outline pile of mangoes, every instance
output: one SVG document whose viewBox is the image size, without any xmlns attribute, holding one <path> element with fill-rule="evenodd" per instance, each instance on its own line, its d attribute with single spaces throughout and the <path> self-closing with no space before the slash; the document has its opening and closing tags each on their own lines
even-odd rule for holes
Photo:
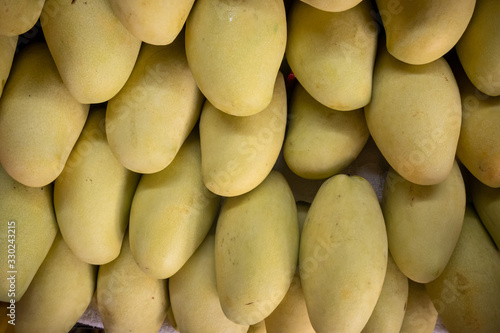
<svg viewBox="0 0 500 333">
<path fill-rule="evenodd" d="M 433 332 L 438 315 L 450 333 L 500 332 L 500 49 L 500 0 L 148 0 L 0 0 L 0 291 L 2 331 L 54 333 L 70 331 L 91 303 L 96 305 L 106 332 L 158 332 L 166 320 L 180 332 L 330 332 Z M 367 177 L 346 173 L 370 141 L 383 160 L 384 191 L 377 193 Z M 292 178 L 320 185 L 310 201 L 301 203 L 291 185 Z"/>
</svg>

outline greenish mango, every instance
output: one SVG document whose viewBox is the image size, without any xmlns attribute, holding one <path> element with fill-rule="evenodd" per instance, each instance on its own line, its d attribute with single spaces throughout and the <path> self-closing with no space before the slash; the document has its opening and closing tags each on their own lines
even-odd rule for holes
<svg viewBox="0 0 500 333">
<path fill-rule="evenodd" d="M 408 281 L 408 297 L 406 310 L 399 333 L 433 333 L 438 317 L 438 313 L 435 308 L 425 285 L 420 283 L 415 282 L 410 279 Z"/>
<path fill-rule="evenodd" d="M 500 247 L 500 188 L 491 188 L 473 177 L 471 184 L 471 197 L 473 205 L 482 222 L 498 248 Z"/>
<path fill-rule="evenodd" d="M 0 35 L 5 36 L 17 36 L 26 33 L 32 28 L 33 28 L 40 16 L 45 2 L 45 0 L 18 0 L 14 1 L 10 0 L 0 0 Z"/>
<path fill-rule="evenodd" d="M 13 60 L 17 45 L 18 37 L 17 35 L 12 37 L 6 36 L 0 36 L 0 97 L 2 96 L 3 90 L 10 73 L 11 68 Z"/>
<path fill-rule="evenodd" d="M 363 0 L 300 0 L 305 3 L 316 8 L 324 11 L 335 12 L 339 12 L 347 10 L 352 8 L 361 2 Z"/>
</svg>

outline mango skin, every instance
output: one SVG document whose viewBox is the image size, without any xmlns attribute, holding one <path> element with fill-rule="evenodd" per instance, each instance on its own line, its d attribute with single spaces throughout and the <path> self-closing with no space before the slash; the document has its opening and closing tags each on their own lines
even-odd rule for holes
<svg viewBox="0 0 500 333">
<path fill-rule="evenodd" d="M 112 261 L 119 255 L 127 226 L 132 198 L 139 179 L 140 175 L 129 171 L 116 160 L 111 151 L 108 144 L 104 127 L 105 109 L 103 105 L 98 105 L 91 110 L 81 135 L 71 153 L 63 171 L 54 184 L 54 206 L 60 231 L 66 243 L 76 256 L 85 262 L 96 265 L 101 265 Z"/>
<path fill-rule="evenodd" d="M 17 45 L 18 37 L 17 35 L 15 36 L 0 36 L 0 97 L 2 96 L 3 90 L 10 73 L 11 68 L 13 60 Z"/>
<path fill-rule="evenodd" d="M 16 332 L 21 333 L 43 332 L 64 333 L 69 332 L 83 314 L 90 303 L 95 290 L 96 282 L 97 267 L 86 263 L 77 258 L 66 245 L 60 233 L 58 233 L 44 261 L 37 272 L 30 286 L 23 297 L 16 305 L 16 314 L 18 318 L 16 322 Z"/>
<path fill-rule="evenodd" d="M 500 188 L 491 188 L 473 177 L 471 184 L 471 197 L 473 205 L 484 226 L 492 238 L 498 249 L 500 246 Z"/>
<path fill-rule="evenodd" d="M 113 97 L 123 87 L 131 73 L 139 52 L 141 41 L 129 33 L 114 14 L 108 1 L 82 1 L 46 0 L 43 10 L 41 24 L 46 41 L 63 81 L 75 99 L 84 104 L 95 104 L 107 101 Z"/>
<path fill-rule="evenodd" d="M 500 272 L 500 254 L 481 222 L 473 207 L 468 204 L 465 216 L 461 234 L 452 256 L 446 268 L 438 278 L 430 283 L 426 284 L 426 289 L 445 326 L 453 333 L 478 332 L 482 333 L 497 332 L 500 325 Z"/>
<path fill-rule="evenodd" d="M 15 259 L 16 277 L 15 300 L 19 301 L 23 296 L 48 252 L 56 236 L 58 229 L 53 207 L 53 183 L 40 188 L 25 186 L 16 181 L 6 173 L 0 165 L 0 219 L 4 222 L 0 236 L 0 246 L 5 252 L 5 256 L 0 265 L 1 272 L 0 279 L 0 302 L 10 302 L 9 292 L 10 286 L 7 271 L 12 271 L 8 265 L 13 263 L 8 260 Z M 15 258 L 8 257 L 8 250 L 12 248 L 15 242 Z M 8 227 L 11 221 L 15 221 L 15 235 Z"/>
<path fill-rule="evenodd" d="M 250 333 L 266 333 L 267 331 L 266 323 L 264 320 L 262 321 L 250 326 L 247 332 Z"/>
<path fill-rule="evenodd" d="M 248 193 L 235 197 L 226 198 L 222 205 L 217 224 L 215 238 L 215 258 L 217 287 L 222 308 L 227 318 L 241 325 L 253 325 L 265 319 L 279 304 L 285 296 L 291 284 L 297 263 L 299 244 L 297 210 L 294 198 L 288 183 L 280 172 L 273 170 L 261 184 Z"/>
<path fill-rule="evenodd" d="M 182 32 L 175 41 L 167 46 L 154 46 L 144 43 L 142 47 L 131 75 L 122 89 L 107 103 L 106 120 L 106 132 L 110 147 L 117 159 L 127 168 L 132 171 L 145 174 L 158 172 L 165 168 L 173 159 L 198 120 L 204 98 L 198 88 L 187 63 L 184 48 L 184 36 Z"/>
<path fill-rule="evenodd" d="M 495 0 L 478 0 L 474 12 L 467 28 L 456 45 L 456 52 L 464 69 L 472 83 L 482 92 L 491 96 L 500 96 L 500 65 L 498 61 L 500 54 L 500 23 L 498 19 L 500 12 L 500 3 Z"/>
<path fill-rule="evenodd" d="M 63 83 L 45 43 L 35 43 L 29 45 L 20 52 L 14 62 L 0 102 L 0 161 L 7 172 L 19 182 L 27 186 L 38 187 L 44 186 L 54 181 L 61 173 L 70 153 L 82 130 L 88 115 L 89 105 L 82 104 L 75 100 Z"/>
<path fill-rule="evenodd" d="M 388 171 L 382 201 L 382 207 L 386 224 L 389 248 L 397 265 L 408 278 L 420 283 L 427 283 L 438 277 L 445 268 L 458 240 L 462 226 L 466 203 L 466 192 L 463 177 L 456 161 L 449 176 L 442 182 L 435 185 L 425 186 L 417 185 L 406 180 L 392 169 Z"/>
<path fill-rule="evenodd" d="M 153 174 L 143 175 L 137 187 L 132 203 L 130 214 L 129 233 L 131 250 L 134 257 L 139 266 L 147 275 L 160 279 L 168 278 L 177 272 L 193 254 L 206 236 L 214 220 L 219 209 L 220 197 L 210 192 L 203 183 L 201 173 L 201 154 L 198 134 L 194 131 L 184 143 L 175 158 L 169 166 L 161 171 Z"/>
<path fill-rule="evenodd" d="M 284 158 L 289 168 L 298 176 L 308 179 L 325 179 L 339 173 L 354 161 L 365 145 L 370 135 L 366 123 L 363 109 L 344 112 L 328 108 L 314 99 L 298 82 L 293 91 L 290 107 L 288 129 L 283 148 Z"/>
<path fill-rule="evenodd" d="M 399 333 L 401 329 L 407 306 L 409 284 L 408 279 L 401 271 L 394 261 L 389 252 L 387 265 L 387 269 L 381 293 L 377 301 L 377 303 L 367 323 L 360 333 L 376 333 L 380 332 L 389 333 Z"/>
<path fill-rule="evenodd" d="M 372 27 L 373 17 L 369 14 L 373 9 L 369 1 L 363 1 L 349 10 L 337 13 L 323 11 L 310 6 L 299 0 L 295 0 L 292 4 L 288 16 L 288 40 L 286 48 L 286 59 L 297 79 L 313 98 L 330 108 L 341 111 L 356 110 L 368 104 L 371 98 L 373 70 L 377 47 L 377 31 L 373 31 Z"/>
<path fill-rule="evenodd" d="M 303 2 L 318 9 L 325 11 L 334 12 L 339 12 L 347 10 L 352 8 L 361 2 L 363 0 L 300 0 Z"/>
<path fill-rule="evenodd" d="M 18 36 L 30 30 L 35 25 L 41 14 L 45 0 L 18 0 L 14 1 L 8 0 L 0 0 L 0 35 L 5 36 Z"/>
<path fill-rule="evenodd" d="M 282 74 L 278 73 L 275 82 L 273 98 L 271 102 L 263 111 L 251 116 L 241 117 L 230 115 L 217 109 L 207 100 L 204 105 L 201 113 L 199 126 L 202 158 L 202 170 L 203 180 L 208 189 L 221 196 L 231 197 L 247 193 L 259 185 L 267 176 L 277 160 L 284 142 L 287 118 L 287 99 L 284 79 Z"/>
<path fill-rule="evenodd" d="M 126 233 L 122 244 L 122 248 L 119 256 L 111 262 L 100 266 L 98 273 L 96 293 L 98 310 L 106 332 L 126 332 L 157 333 L 165 320 L 169 303 L 167 285 L 167 281 L 152 278 L 148 276 L 137 266 L 130 249 L 128 233 Z"/>
<path fill-rule="evenodd" d="M 257 0 L 250 2 L 231 0 L 200 0 L 195 2 L 186 22 L 186 55 L 194 77 L 201 91 L 217 109 L 235 116 L 247 116 L 261 112 L 271 101 L 276 77 L 283 59 L 287 38 L 286 15 L 283 0 Z"/>
<path fill-rule="evenodd" d="M 433 333 L 436 325 L 438 314 L 425 285 L 413 281 L 409 279 L 408 282 L 408 298 L 407 305 L 401 328 L 400 333 Z"/>
<path fill-rule="evenodd" d="M 432 62 L 443 56 L 455 46 L 468 26 L 474 11 L 476 0 L 441 0 L 437 1 L 425 0 L 416 2 L 411 0 L 375 0 L 379 11 L 383 13 L 381 17 L 386 35 L 386 43 L 389 53 L 399 60 L 410 64 L 419 65 Z"/>
<path fill-rule="evenodd" d="M 382 44 L 375 67 L 372 100 L 365 108 L 365 115 L 369 130 L 377 146 L 389 164 L 402 176 L 409 181 L 421 185 L 431 185 L 440 183 L 447 177 L 453 167 L 460 131 L 462 114 L 459 89 L 453 73 L 445 59 L 441 58 L 428 64 L 416 66 L 404 63 L 391 56 Z"/>
<path fill-rule="evenodd" d="M 386 230 L 382 213 L 377 196 L 370 183 L 362 177 L 339 174 L 328 179 L 321 186 L 311 204 L 301 236 L 299 260 L 301 281 L 310 321 L 316 332 L 360 332 L 367 323 L 381 292 L 386 272 L 388 251 Z"/>
<path fill-rule="evenodd" d="M 231 333 L 245 333 L 249 329 L 248 325 L 239 325 L 229 320 L 223 313 L 217 291 L 215 267 L 215 234 L 211 231 L 196 251 L 182 267 L 182 268 L 169 279 L 169 290 L 173 313 L 175 317 L 177 325 L 177 331 L 182 332 Z"/>
<path fill-rule="evenodd" d="M 136 37 L 142 41 L 152 45 L 167 45 L 173 42 L 182 29 L 195 0 L 169 0 L 171 1 L 158 0 L 143 2 L 127 0 L 109 0 L 113 11 L 123 25 Z"/>
</svg>

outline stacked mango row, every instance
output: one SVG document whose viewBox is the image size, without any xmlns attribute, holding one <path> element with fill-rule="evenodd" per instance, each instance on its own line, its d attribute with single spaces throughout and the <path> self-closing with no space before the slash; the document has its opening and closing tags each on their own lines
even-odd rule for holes
<svg viewBox="0 0 500 333">
<path fill-rule="evenodd" d="M 69 332 L 92 302 L 96 304 L 106 332 L 158 332 L 166 319 L 180 332 L 432 332 L 439 315 L 449 332 L 498 332 L 500 328 L 500 31 L 500 3 L 496 0 L 348 0 L 200 0 L 168 1 L 72 0 L 0 1 L 1 80 L 0 105 L 0 265 L 1 328 L 25 332 Z M 386 163 L 385 186 L 380 199 L 368 179 L 345 172 L 358 158 L 370 139 Z M 299 202 L 288 177 L 276 164 L 282 158 L 293 177 L 322 184 L 309 202 Z"/>
</svg>

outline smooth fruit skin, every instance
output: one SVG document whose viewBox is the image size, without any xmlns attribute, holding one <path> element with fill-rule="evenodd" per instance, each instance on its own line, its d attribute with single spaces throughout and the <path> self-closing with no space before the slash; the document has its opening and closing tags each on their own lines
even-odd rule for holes
<svg viewBox="0 0 500 333">
<path fill-rule="evenodd" d="M 262 321 L 276 308 L 286 295 L 296 270 L 299 244 L 299 233 L 296 204 L 289 185 L 282 174 L 273 170 L 261 184 L 251 191 L 242 195 L 225 199 L 218 218 L 215 239 L 215 258 L 217 287 L 223 312 L 230 320 L 243 325 L 253 325 Z"/>
<path fill-rule="evenodd" d="M 299 0 L 295 0 L 292 4 L 288 16 L 288 39 L 286 49 L 286 59 L 296 78 L 312 97 L 329 108 L 341 111 L 356 110 L 368 104 L 371 98 L 372 90 L 372 79 L 378 40 L 377 31 L 373 29 L 374 20 L 370 13 L 373 9 L 370 2 L 365 0 L 349 10 L 337 13 L 323 11 L 310 6 Z"/>
<path fill-rule="evenodd" d="M 382 289 L 387 267 L 388 246 L 384 220 L 378 199 L 374 190 L 367 180 L 359 176 L 350 176 L 339 174 L 328 179 L 322 185 L 311 203 L 301 237 L 299 263 L 302 286 L 311 324 L 318 333 L 329 332 L 361 332 L 374 309 Z"/>
<path fill-rule="evenodd" d="M 189 65 L 200 90 L 217 109 L 235 116 L 248 116 L 260 112 L 271 102 L 275 80 L 284 55 L 287 38 L 286 14 L 283 0 L 255 0 L 250 2 L 238 0 L 196 0 L 186 23 L 186 53 Z"/>
<path fill-rule="evenodd" d="M 0 246 L 5 252 L 5 257 L 0 262 L 1 273 L 0 278 L 0 302 L 9 302 L 13 297 L 17 301 L 21 299 L 48 252 L 56 235 L 58 229 L 52 201 L 53 191 L 53 184 L 38 188 L 25 186 L 16 181 L 6 173 L 0 165 L 0 219 L 4 221 L 0 235 Z M 8 265 L 13 265 L 17 272 L 15 284 L 15 297 L 8 292 L 11 288 L 8 271 L 13 271 L 13 267 Z"/>
<path fill-rule="evenodd" d="M 376 0 L 386 34 L 386 43 L 388 51 L 399 60 L 410 64 L 419 65 L 434 61 L 443 56 L 455 46 L 468 26 L 474 11 L 476 0 L 423 0 L 419 1 L 405 0 Z"/>
<path fill-rule="evenodd" d="M 177 272 L 193 254 L 206 236 L 215 218 L 219 208 L 220 197 L 209 191 L 203 183 L 201 173 L 201 154 L 198 134 L 194 131 L 187 139 L 170 165 L 159 172 L 142 176 L 133 198 L 130 214 L 130 242 L 132 254 L 139 266 L 147 275 L 160 279 L 168 278 Z"/>
<path fill-rule="evenodd" d="M 413 281 L 409 278 L 408 283 L 408 297 L 406 309 L 401 328 L 399 333 L 433 333 L 437 322 L 438 314 L 429 294 L 426 289 L 425 285 Z"/>
<path fill-rule="evenodd" d="M 492 188 L 473 178 L 471 182 L 471 196 L 473 205 L 483 224 L 491 236 L 497 247 L 500 247 L 500 188 Z"/>
<path fill-rule="evenodd" d="M 0 36 L 0 97 L 1 97 L 7 80 L 9 76 L 15 53 L 17 45 L 18 37 L 17 35 L 12 37 L 6 36 Z"/>
<path fill-rule="evenodd" d="M 401 62 L 388 53 L 385 47 L 381 45 L 375 67 L 372 101 L 365 108 L 365 115 L 370 133 L 387 162 L 402 176 L 409 181 L 421 185 L 431 185 L 440 183 L 448 176 L 454 163 L 460 131 L 462 110 L 459 89 L 452 71 L 444 57 L 425 65 L 412 65 Z"/>
<path fill-rule="evenodd" d="M 108 0 L 92 1 L 86 1 L 46 0 L 42 14 L 44 18 L 41 23 L 45 38 L 63 81 L 73 96 L 80 102 L 86 104 L 95 104 L 108 101 L 123 87 L 131 73 L 139 52 L 141 41 L 132 35 L 122 24 L 114 14 Z"/>
<path fill-rule="evenodd" d="M 308 179 L 326 179 L 340 172 L 354 161 L 365 145 L 369 137 L 369 132 L 367 127 L 363 109 L 346 112 L 330 109 L 317 101 L 297 82 L 291 97 L 288 128 L 283 148 L 283 156 L 289 168 L 298 176 Z"/>
<path fill-rule="evenodd" d="M 179 271 L 169 278 L 169 290 L 173 313 L 175 317 L 178 331 L 187 333 L 191 332 L 220 333 L 245 333 L 248 329 L 248 325 L 238 325 L 227 318 L 223 313 L 217 291 L 215 267 L 215 236 L 214 232 L 210 232 L 196 251 L 182 267 Z"/>
<path fill-rule="evenodd" d="M 500 326 L 500 272 L 500 253 L 487 232 L 473 207 L 468 204 L 464 220 L 461 234 L 452 256 L 446 268 L 438 278 L 430 283 L 426 284 L 427 291 L 445 326 L 453 333 L 467 333 L 471 332 L 484 333 L 497 333 Z"/>
<path fill-rule="evenodd" d="M 83 128 L 89 112 L 89 105 L 79 103 L 70 93 L 62 81 L 46 44 L 42 42 L 28 45 L 19 53 L 14 62 L 0 102 L 0 161 L 5 169 L 14 179 L 27 186 L 38 187 L 44 186 L 52 182 L 60 175 L 75 144 Z"/>
<path fill-rule="evenodd" d="M 67 245 L 75 254 L 80 259 L 91 264 L 100 265 L 107 263 L 115 259 L 119 255 L 122 245 L 123 238 L 128 224 L 131 201 L 140 176 L 123 167 L 113 155 L 107 142 L 104 123 L 105 117 L 105 109 L 103 105 L 98 105 L 90 110 L 89 117 L 61 175 L 57 178 L 54 184 L 54 206 L 60 231 Z"/>
<path fill-rule="evenodd" d="M 463 67 L 472 83 L 482 92 L 491 96 L 500 96 L 500 86 L 498 82 L 500 79 L 500 64 L 498 60 L 500 53 L 500 23 L 498 19 L 500 12 L 500 3 L 495 0 L 477 0 L 477 2 L 472 18 L 463 35 L 456 45 L 456 51 Z"/>
<path fill-rule="evenodd" d="M 60 233 L 58 233 L 47 255 L 22 299 L 16 305 L 16 332 L 21 333 L 43 332 L 60 333 L 65 333 L 70 331 L 84 313 L 90 303 L 95 290 L 96 282 L 97 267 L 84 262 L 75 256 L 65 243 Z"/>
<path fill-rule="evenodd" d="M 137 266 L 130 249 L 128 233 L 126 232 L 120 254 L 115 260 L 99 267 L 97 281 L 96 296 L 98 309 L 105 331 L 111 333 L 131 332 L 152 333 L 158 333 L 166 317 L 169 304 L 167 285 L 167 281 L 153 278 L 148 276 Z"/>
<path fill-rule="evenodd" d="M 363 0 L 300 0 L 305 3 L 316 8 L 324 11 L 335 12 L 339 12 L 347 10 L 352 8 L 361 2 Z"/>
<path fill-rule="evenodd" d="M 30 30 L 35 25 L 41 14 L 45 1 L 46 0 L 0 0 L 0 35 L 5 36 L 18 36 Z"/>
<path fill-rule="evenodd" d="M 136 37 L 142 41 L 151 45 L 168 45 L 175 39 L 182 29 L 195 0 L 161 0 L 145 1 L 123 0 L 109 0 L 115 14 L 126 28 Z"/>
<path fill-rule="evenodd" d="M 438 277 L 446 267 L 458 240 L 462 226 L 466 203 L 466 193 L 464 181 L 458 163 L 455 162 L 449 176 L 439 184 L 424 186 L 415 184 L 406 180 L 391 169 L 387 173 L 382 202 L 382 207 L 387 229 L 389 248 L 397 265 L 408 278 L 420 283 L 427 283 Z"/>
<path fill-rule="evenodd" d="M 132 171 L 145 174 L 158 172 L 165 168 L 172 161 L 199 118 L 204 98 L 198 88 L 187 63 L 184 48 L 184 36 L 182 32 L 174 42 L 166 46 L 154 46 L 144 43 L 142 47 L 132 73 L 124 87 L 107 103 L 106 118 L 106 128 L 107 138 L 111 149 L 118 160 L 127 168 Z"/>
</svg>

